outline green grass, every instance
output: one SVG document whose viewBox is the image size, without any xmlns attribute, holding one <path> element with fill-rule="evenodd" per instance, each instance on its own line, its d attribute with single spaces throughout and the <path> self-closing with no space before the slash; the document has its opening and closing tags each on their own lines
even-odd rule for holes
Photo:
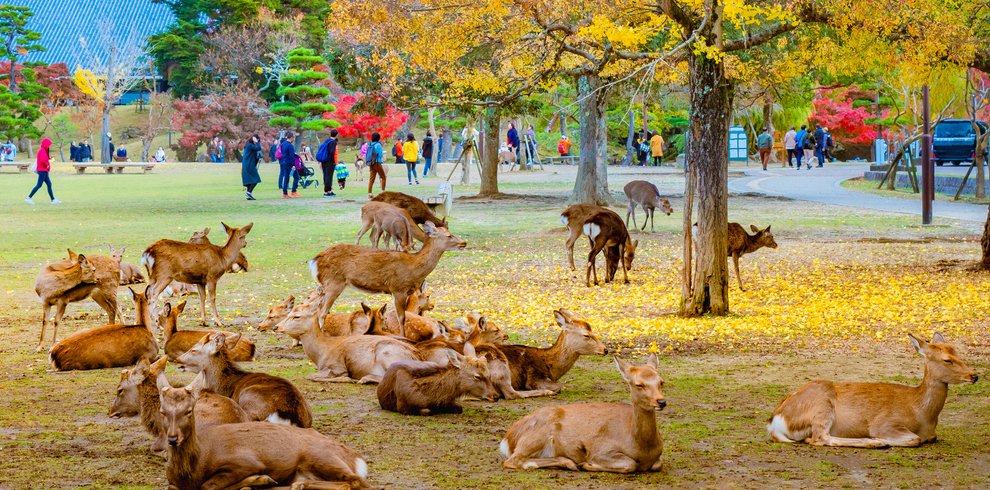
<svg viewBox="0 0 990 490">
<path fill-rule="evenodd" d="M 888 190 L 885 185 L 882 189 L 876 189 L 880 182 L 866 180 L 859 178 L 843 181 L 841 184 L 844 188 L 884 196 L 911 199 L 920 199 L 920 195 L 913 192 L 909 187 L 905 188 L 898 187 L 894 190 Z M 935 200 L 950 202 L 959 202 L 985 205 L 990 203 L 990 199 L 986 198 L 978 199 L 972 195 L 966 194 L 962 194 L 958 200 L 954 199 L 955 192 L 950 194 L 935 192 Z M 975 182 L 975 173 L 969 177 Z"/>
</svg>

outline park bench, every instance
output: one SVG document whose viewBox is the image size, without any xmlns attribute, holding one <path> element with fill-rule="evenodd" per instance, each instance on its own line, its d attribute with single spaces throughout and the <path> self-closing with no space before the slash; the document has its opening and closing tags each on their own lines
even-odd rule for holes
<svg viewBox="0 0 990 490">
<path fill-rule="evenodd" d="M 568 165 L 572 165 L 577 164 L 579 160 L 579 156 L 571 155 L 573 156 L 552 156 L 546 158 L 546 163 L 552 165 L 564 164 Z"/>
<path fill-rule="evenodd" d="M 143 173 L 149 173 L 154 169 L 155 165 L 154 163 L 112 163 L 108 164 L 94 163 L 82 163 L 73 165 L 78 174 L 83 174 L 89 168 L 103 168 L 107 174 L 115 173 L 122 174 L 125 168 L 139 168 L 143 170 Z"/>
<path fill-rule="evenodd" d="M 24 173 L 28 172 L 31 164 L 27 162 L 0 162 L 0 171 L 4 167 L 16 167 L 20 173 Z"/>
<path fill-rule="evenodd" d="M 450 215 L 453 201 L 453 186 L 447 181 L 442 181 L 438 187 L 437 195 L 426 199 L 426 204 L 437 217 L 444 218 Z"/>
</svg>

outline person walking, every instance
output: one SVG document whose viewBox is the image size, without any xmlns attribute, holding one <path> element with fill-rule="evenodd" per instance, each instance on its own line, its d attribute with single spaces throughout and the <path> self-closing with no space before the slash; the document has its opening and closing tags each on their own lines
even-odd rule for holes
<svg viewBox="0 0 990 490">
<path fill-rule="evenodd" d="M 403 152 L 403 141 L 401 136 L 397 136 L 397 138 L 394 145 L 393 144 L 392 155 L 396 158 L 395 163 L 399 164 L 404 163 Z"/>
<path fill-rule="evenodd" d="M 70 161 L 77 162 L 79 161 L 78 157 L 79 153 L 79 147 L 73 139 L 70 144 Z"/>
<path fill-rule="evenodd" d="M 805 139 L 808 134 L 806 125 L 801 125 L 800 129 L 795 135 L 795 143 L 796 167 L 797 170 L 800 170 L 804 153 L 803 144 Z"/>
<path fill-rule="evenodd" d="M 815 156 L 815 152 L 817 147 L 817 139 L 812 131 L 806 131 L 802 140 L 802 150 L 804 154 L 803 156 L 806 161 L 806 168 L 810 170 L 812 165 L 812 160 Z"/>
<path fill-rule="evenodd" d="M 253 194 L 253 190 L 261 181 L 260 175 L 258 171 L 258 166 L 262 158 L 261 138 L 257 133 L 250 137 L 243 150 L 242 157 L 242 184 L 246 189 L 245 197 L 248 201 L 256 200 Z"/>
<path fill-rule="evenodd" d="M 516 157 L 516 161 L 519 161 L 520 145 L 520 138 L 517 130 L 514 125 L 514 123 L 510 122 L 508 127 L 507 136 L 507 144 L 510 148 L 510 150 L 514 152 Z"/>
<path fill-rule="evenodd" d="M 477 151 L 478 139 L 480 133 L 475 128 L 472 120 L 461 132 L 462 144 L 463 148 L 461 157 L 463 160 L 461 179 L 461 184 L 466 185 L 470 184 L 470 173 L 471 167 L 475 165 L 474 161 L 474 157 Z"/>
<path fill-rule="evenodd" d="M 761 159 L 763 170 L 766 171 L 771 155 L 773 143 L 773 139 L 768 127 L 764 127 L 762 133 L 757 138 L 757 146 Z"/>
<path fill-rule="evenodd" d="M 558 154 L 562 157 L 570 156 L 570 149 L 572 145 L 567 135 L 563 134 L 558 142 Z"/>
<path fill-rule="evenodd" d="M 653 166 L 662 166 L 664 140 L 658 131 L 650 138 L 650 147 L 653 160 Z"/>
<path fill-rule="evenodd" d="M 333 190 L 333 177 L 337 167 L 338 159 L 338 144 L 337 137 L 339 133 L 336 129 L 332 129 L 328 138 L 320 146 L 317 152 L 316 158 L 320 163 L 323 176 L 324 191 L 323 198 L 329 198 L 337 196 Z"/>
<path fill-rule="evenodd" d="M 338 160 L 338 162 L 335 168 L 338 185 L 340 190 L 344 190 L 346 185 L 346 180 L 349 175 L 349 172 L 346 165 Z"/>
<path fill-rule="evenodd" d="M 825 141 L 824 150 L 824 155 L 829 162 L 832 163 L 836 160 L 833 154 L 833 150 L 835 145 L 833 136 L 830 133 L 828 127 L 824 128 Z"/>
<path fill-rule="evenodd" d="M 795 127 L 791 126 L 784 136 L 784 144 L 787 155 L 787 159 L 788 167 L 793 167 L 793 160 L 797 154 L 795 149 L 796 147 L 796 134 Z"/>
<path fill-rule="evenodd" d="M 380 186 L 383 193 L 386 189 L 386 176 L 383 166 L 383 148 L 380 141 L 382 136 L 377 132 L 373 132 L 371 142 L 368 147 L 366 164 L 369 170 L 368 193 L 368 198 L 371 199 L 374 197 L 372 193 L 373 185 L 376 179 L 376 176 L 380 178 Z"/>
<path fill-rule="evenodd" d="M 647 137 L 649 135 L 644 131 L 640 131 L 636 140 L 636 150 L 637 162 L 639 166 L 645 166 L 646 164 L 647 157 L 650 151 L 649 141 Z"/>
<path fill-rule="evenodd" d="M 61 204 L 61 201 L 54 197 L 50 175 L 50 159 L 49 152 L 52 142 L 49 138 L 44 138 L 41 143 L 41 146 L 36 155 L 36 172 L 38 176 L 37 183 L 25 200 L 29 205 L 34 205 L 33 197 L 43 184 L 47 186 L 47 191 L 53 205 Z"/>
<path fill-rule="evenodd" d="M 402 149 L 403 158 L 404 158 L 407 170 L 408 185 L 412 186 L 414 179 L 416 185 L 420 185 L 416 170 L 416 166 L 418 162 L 419 150 L 419 146 L 415 139 L 414 133 L 409 133 Z"/>
<path fill-rule="evenodd" d="M 215 136 L 216 137 L 212 138 L 208 146 L 208 151 L 209 157 L 212 163 L 218 163 L 219 159 L 218 153 L 219 155 L 218 144 L 219 138 Z"/>
<path fill-rule="evenodd" d="M 222 138 L 218 138 L 217 151 L 218 159 L 218 163 L 225 163 L 225 154 L 226 148 L 224 140 Z"/>
<path fill-rule="evenodd" d="M 278 159 L 276 157 L 276 151 L 279 145 L 280 141 L 278 137 L 272 138 L 272 142 L 269 147 L 269 161 L 274 162 L 272 163 L 277 163 Z"/>
<path fill-rule="evenodd" d="M 283 194 L 283 198 L 300 197 L 297 191 L 299 179 L 299 174 L 295 171 L 294 166 L 296 155 L 293 143 L 294 139 L 294 135 L 291 131 L 286 133 L 276 152 L 280 166 L 279 185 Z M 290 178 L 293 180 L 291 194 L 288 187 Z"/>
<path fill-rule="evenodd" d="M 422 141 L 422 155 L 425 163 L 422 173 L 424 179 L 428 176 L 432 166 L 433 156 L 433 141 L 431 132 L 427 131 Z"/>
<path fill-rule="evenodd" d="M 818 161 L 817 166 L 822 168 L 824 165 L 824 152 L 826 140 L 825 133 L 820 124 L 816 124 L 816 129 L 814 133 L 815 143 L 815 155 Z"/>
</svg>

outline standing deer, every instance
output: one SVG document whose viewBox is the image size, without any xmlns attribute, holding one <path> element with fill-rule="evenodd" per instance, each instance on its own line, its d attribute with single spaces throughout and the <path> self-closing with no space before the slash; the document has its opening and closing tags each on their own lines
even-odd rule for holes
<svg viewBox="0 0 990 490">
<path fill-rule="evenodd" d="M 246 246 L 246 236 L 251 230 L 253 222 L 241 228 L 232 228 L 222 223 L 228 236 L 226 244 L 220 247 L 207 243 L 196 244 L 165 239 L 159 240 L 147 248 L 142 255 L 141 262 L 148 270 L 149 300 L 152 304 L 161 292 L 174 281 L 197 285 L 201 304 L 201 322 L 206 325 L 206 294 L 209 294 L 214 321 L 219 328 L 223 326 L 216 308 L 216 285 L 219 280 L 237 260 L 241 249 Z"/>
<path fill-rule="evenodd" d="M 591 244 L 586 271 L 586 285 L 590 287 L 592 274 L 594 274 L 594 284 L 599 285 L 596 264 L 596 258 L 599 252 L 605 250 L 605 282 L 611 282 L 614 278 L 616 272 L 621 263 L 625 284 L 629 283 L 627 272 L 632 266 L 639 240 L 632 240 L 624 224 L 619 216 L 611 211 L 601 211 L 587 218 L 582 228 L 584 235 L 588 237 Z"/>
<path fill-rule="evenodd" d="M 361 210 L 362 227 L 357 236 L 355 244 L 360 244 L 360 240 L 366 232 L 371 231 L 370 239 L 374 248 L 378 248 L 380 236 L 385 235 L 385 247 L 389 248 L 390 239 L 394 239 L 397 247 L 404 251 L 409 251 L 411 247 L 411 242 L 414 238 L 424 243 L 426 238 L 425 234 L 414 222 L 408 211 L 385 202 L 372 201 L 364 205 Z"/>
<path fill-rule="evenodd" d="M 541 348 L 519 345 L 501 345 L 497 348 L 504 354 L 511 370 L 512 387 L 517 390 L 532 390 L 543 389 L 558 393 L 563 387 L 557 382 L 574 364 L 581 355 L 605 355 L 607 350 L 604 344 L 592 333 L 590 325 L 584 320 L 576 317 L 566 309 L 554 310 L 555 320 L 561 331 L 554 345 L 548 348 Z"/>
<path fill-rule="evenodd" d="M 573 255 L 573 250 L 577 239 L 582 233 L 582 228 L 586 220 L 593 215 L 603 211 L 613 212 L 611 210 L 594 204 L 575 204 L 565 209 L 560 216 L 561 223 L 567 227 L 569 231 L 569 235 L 565 243 L 565 249 L 568 254 L 568 261 L 572 270 L 576 270 Z"/>
<path fill-rule="evenodd" d="M 489 379 L 488 367 L 485 358 L 476 357 L 472 346 L 468 342 L 465 346 L 465 355 L 453 355 L 445 366 L 427 362 L 403 361 L 394 363 L 389 367 L 377 389 L 378 400 L 382 409 L 409 415 L 431 415 L 441 413 L 462 413 L 463 409 L 456 401 L 463 396 L 472 396 L 487 401 L 495 401 L 498 394 Z"/>
<path fill-rule="evenodd" d="M 414 222 L 418 225 L 424 225 L 428 222 L 434 223 L 435 226 L 446 227 L 446 218 L 442 219 L 434 215 L 423 201 L 417 197 L 399 192 L 389 191 L 383 191 L 374 197 L 372 201 L 388 203 L 408 211 Z"/>
<path fill-rule="evenodd" d="M 744 291 L 739 270 L 739 258 L 744 255 L 754 252 L 764 247 L 775 249 L 777 248 L 777 244 L 770 230 L 770 225 L 761 230 L 754 225 L 749 225 L 754 234 L 750 236 L 739 223 L 733 222 L 728 223 L 727 244 L 727 255 L 733 259 L 735 272 L 740 289 Z M 692 235 L 696 251 L 697 249 L 698 226 L 695 222 L 692 228 Z"/>
<path fill-rule="evenodd" d="M 915 447 L 925 443 L 935 441 L 938 418 L 947 397 L 949 384 L 977 383 L 978 374 L 958 357 L 953 346 L 947 344 L 940 333 L 936 333 L 931 343 L 921 340 L 909 334 L 910 341 L 926 362 L 922 383 L 916 387 L 890 383 L 842 383 L 820 380 L 807 383 L 784 399 L 772 414 L 767 429 L 772 440 L 779 442 L 806 442 L 813 445 L 875 448 L 892 446 Z"/>
<path fill-rule="evenodd" d="M 436 226 L 430 221 L 423 225 L 428 236 L 423 248 L 413 254 L 392 251 L 372 250 L 351 244 L 339 244 L 331 246 L 309 261 L 310 270 L 315 280 L 322 286 L 323 294 L 322 306 L 318 318 L 322 324 L 323 318 L 341 293 L 348 285 L 365 292 L 392 294 L 395 308 L 399 317 L 400 332 L 404 337 L 405 312 L 409 296 L 415 292 L 436 266 L 445 250 L 465 249 L 467 242 L 453 235 L 445 228 Z"/>
<path fill-rule="evenodd" d="M 647 217 L 650 222 L 651 232 L 654 232 L 654 216 L 655 210 L 659 207 L 667 216 L 671 215 L 673 210 L 668 199 L 661 197 L 659 190 L 654 184 L 643 180 L 636 180 L 628 182 L 624 187 L 624 192 L 629 201 L 627 208 L 627 214 L 625 222 L 627 226 L 631 215 L 635 229 L 637 227 L 635 213 L 636 206 L 642 206 L 645 215 L 644 220 L 644 224 L 641 230 L 645 230 Z"/>
<path fill-rule="evenodd" d="M 656 412 L 665 409 L 666 401 L 662 389 L 664 382 L 657 372 L 657 360 L 655 355 L 651 355 L 646 365 L 636 366 L 615 357 L 615 364 L 631 392 L 631 404 L 603 403 L 569 404 L 541 408 L 514 423 L 500 444 L 500 451 L 505 458 L 502 467 L 510 469 L 562 468 L 560 469 L 625 473 L 661 470 L 663 445 L 661 436 L 656 426 Z"/>
<path fill-rule="evenodd" d="M 36 279 L 35 290 L 41 301 L 43 309 L 43 315 L 40 335 L 36 352 L 40 352 L 44 342 L 45 330 L 52 305 L 57 307 L 53 325 L 52 345 L 56 341 L 58 327 L 68 303 L 72 301 L 78 301 L 80 296 L 89 294 L 88 289 L 96 287 L 96 270 L 85 255 L 78 255 L 74 260 L 64 263 L 51 264 L 43 267 Z M 108 315 L 113 314 L 108 309 Z"/>
<path fill-rule="evenodd" d="M 191 348 L 207 335 L 217 332 L 216 330 L 178 330 L 177 322 L 187 303 L 183 301 L 173 308 L 170 303 L 166 303 L 158 319 L 158 323 L 164 331 L 165 335 L 164 349 L 166 356 L 174 361 L 180 356 Z M 253 360 L 256 348 L 254 342 L 242 337 L 235 337 L 239 340 L 235 344 L 227 346 L 230 352 L 231 360 L 237 362 L 247 362 Z M 234 334 L 229 332 L 222 332 L 228 339 L 235 338 Z"/>
<path fill-rule="evenodd" d="M 218 425 L 210 427 L 197 426 L 196 405 L 201 392 L 194 387 L 172 388 L 164 376 L 159 376 L 160 403 L 169 450 L 167 477 L 170 489 L 181 490 L 220 489 L 284 485 L 294 489 L 315 488 L 372 488 L 366 483 L 367 465 L 357 452 L 314 430 L 260 422 Z M 336 487 L 330 482 L 340 482 Z"/>
<path fill-rule="evenodd" d="M 243 371 L 231 361 L 226 336 L 222 333 L 211 333 L 178 358 L 177 362 L 204 374 L 205 378 L 205 388 L 236 401 L 253 420 L 310 428 L 312 420 L 311 410 L 308 403 L 299 389 L 286 379 L 262 373 Z M 236 345 L 239 333 L 229 342 Z"/>
</svg>

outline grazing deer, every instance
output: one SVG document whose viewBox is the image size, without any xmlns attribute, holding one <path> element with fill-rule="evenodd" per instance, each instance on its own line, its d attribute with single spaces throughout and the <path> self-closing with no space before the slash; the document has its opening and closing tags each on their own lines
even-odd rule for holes
<svg viewBox="0 0 990 490">
<path fill-rule="evenodd" d="M 668 199 L 661 197 L 659 190 L 654 184 L 643 180 L 635 180 L 628 183 L 624 186 L 624 192 L 628 199 L 627 213 L 625 224 L 628 225 L 629 218 L 632 217 L 634 228 L 637 227 L 635 214 L 636 206 L 642 206 L 645 215 L 644 220 L 644 224 L 641 230 L 645 230 L 647 217 L 650 222 L 651 232 L 654 232 L 654 214 L 657 207 L 668 216 L 672 214 L 673 210 Z"/>
<path fill-rule="evenodd" d="M 389 367 L 377 389 L 378 400 L 382 409 L 409 415 L 431 415 L 441 413 L 462 413 L 463 409 L 456 401 L 463 396 L 473 396 L 486 401 L 495 401 L 498 394 L 488 378 L 488 367 L 485 359 L 476 357 L 471 344 L 465 344 L 465 356 L 454 355 L 445 366 L 427 362 L 402 361 L 394 363 Z"/>
<path fill-rule="evenodd" d="M 750 227 L 754 234 L 750 236 L 739 223 L 732 222 L 728 224 L 727 243 L 727 255 L 732 258 L 736 275 L 740 290 L 744 290 L 739 271 L 739 257 L 754 252 L 764 247 L 776 249 L 777 244 L 770 230 L 770 225 L 761 230 L 751 223 Z M 692 233 L 695 249 L 698 249 L 698 224 L 694 223 L 692 227 Z"/>
<path fill-rule="evenodd" d="M 324 382 L 341 382 L 378 383 L 390 365 L 399 361 L 419 360 L 416 349 L 412 344 L 391 337 L 368 335 L 346 336 L 330 336 L 320 328 L 317 319 L 318 304 L 304 304 L 294 308 L 288 317 L 279 324 L 278 331 L 294 336 L 298 336 L 308 358 L 316 365 L 318 372 L 307 377 L 307 379 Z"/>
<path fill-rule="evenodd" d="M 201 392 L 194 387 L 172 388 L 163 376 L 159 376 L 159 383 L 161 412 L 164 420 L 164 428 L 169 448 L 167 475 L 170 489 L 181 490 L 216 489 L 237 489 L 247 487 L 290 485 L 292 489 L 315 488 L 335 488 L 330 482 L 340 482 L 339 488 L 372 488 L 366 483 L 367 465 L 357 452 L 314 430 L 260 422 L 217 425 L 205 428 L 199 424 L 195 408 Z"/>
<path fill-rule="evenodd" d="M 120 285 L 129 285 L 143 283 L 145 279 L 137 265 L 120 262 Z"/>
<path fill-rule="evenodd" d="M 930 343 L 908 334 L 912 344 L 926 362 L 922 383 L 916 387 L 890 383 L 839 383 L 821 380 L 809 382 L 784 399 L 771 416 L 767 430 L 772 440 L 779 442 L 806 442 L 813 445 L 873 448 L 893 446 L 913 447 L 936 440 L 936 425 L 947 396 L 949 384 L 974 383 L 978 380 L 977 372 L 959 358 L 953 346 L 947 344 L 940 333 L 936 333 Z"/>
<path fill-rule="evenodd" d="M 182 300 L 174 309 L 170 303 L 166 303 L 158 319 L 158 323 L 163 329 L 165 333 L 165 342 L 164 349 L 166 356 L 174 361 L 208 335 L 217 332 L 216 330 L 178 330 L 177 323 L 178 318 L 184 310 L 186 302 Z M 253 360 L 256 349 L 253 342 L 241 336 L 235 337 L 233 333 L 222 331 L 227 339 L 237 338 L 236 344 L 228 344 L 227 347 L 230 353 L 231 360 L 235 362 L 247 362 Z"/>
<path fill-rule="evenodd" d="M 400 252 L 375 250 L 348 244 L 338 244 L 327 248 L 308 263 L 314 279 L 323 287 L 323 301 L 319 316 L 320 322 L 347 285 L 369 293 L 392 293 L 394 305 L 399 317 L 400 332 L 404 337 L 405 311 L 409 296 L 415 292 L 436 266 L 445 251 L 466 248 L 467 242 L 451 234 L 446 228 L 434 226 L 433 222 L 427 222 L 424 227 L 428 236 L 423 248 L 413 254 Z"/>
<path fill-rule="evenodd" d="M 586 271 L 586 285 L 590 287 L 592 274 L 594 274 L 594 284 L 599 285 L 596 264 L 596 257 L 603 249 L 605 252 L 605 282 L 611 282 L 620 264 L 624 275 L 624 283 L 629 284 L 627 272 L 632 266 L 639 240 L 632 240 L 624 224 L 619 216 L 611 211 L 601 211 L 587 218 L 582 228 L 584 235 L 588 237 L 591 244 Z"/>
<path fill-rule="evenodd" d="M 148 321 L 148 301 L 145 293 L 138 293 L 128 288 L 129 293 L 135 304 L 139 322 L 132 325 L 114 324 L 78 331 L 55 344 L 50 350 L 49 357 L 52 367 L 57 371 L 99 369 L 132 366 L 141 358 L 157 359 L 159 347 Z"/>
<path fill-rule="evenodd" d="M 592 333 L 590 325 L 584 320 L 576 317 L 566 309 L 554 310 L 555 320 L 561 331 L 554 345 L 548 348 L 541 348 L 518 345 L 502 345 L 497 347 L 505 356 L 511 370 L 512 387 L 518 390 L 528 390 L 543 389 L 558 393 L 562 388 L 558 381 L 574 364 L 581 355 L 605 355 L 607 350 L 604 344 Z"/>
<path fill-rule="evenodd" d="M 560 216 L 560 221 L 569 229 L 569 236 L 565 243 L 565 248 L 568 254 L 568 261 L 572 270 L 576 270 L 573 255 L 574 246 L 579 236 L 581 236 L 583 226 L 586 220 L 599 212 L 609 212 L 619 216 L 607 208 L 592 204 L 575 204 L 565 209 Z"/>
<path fill-rule="evenodd" d="M 357 236 L 355 244 L 359 245 L 361 239 L 367 231 L 371 231 L 370 239 L 374 248 L 378 248 L 380 236 L 385 235 L 385 247 L 389 248 L 390 239 L 394 238 L 396 242 L 396 247 L 404 251 L 408 252 L 412 246 L 411 241 L 415 238 L 421 242 L 425 242 L 426 237 L 424 232 L 416 225 L 408 211 L 404 209 L 385 202 L 372 201 L 362 206 L 361 211 L 362 227 Z"/>
<path fill-rule="evenodd" d="M 657 360 L 655 355 L 651 355 L 646 365 L 636 366 L 615 357 L 615 364 L 631 392 L 631 404 L 609 403 L 592 403 L 560 405 L 540 408 L 513 424 L 500 444 L 500 451 L 505 458 L 502 467 L 510 469 L 562 468 L 560 469 L 624 473 L 661 470 L 663 445 L 661 436 L 656 426 L 656 412 L 665 408 L 666 402 L 662 389 L 664 382 L 657 372 Z"/>
<path fill-rule="evenodd" d="M 408 211 L 414 222 L 418 225 L 424 225 L 428 222 L 440 227 L 447 227 L 446 218 L 441 219 L 433 214 L 425 203 L 417 197 L 399 192 L 389 191 L 383 191 L 374 197 L 372 201 L 388 203 Z"/>
<path fill-rule="evenodd" d="M 161 413 L 159 391 L 157 384 L 158 377 L 164 372 L 168 359 L 164 356 L 150 365 L 147 359 L 141 359 L 134 368 L 122 372 L 115 399 L 108 415 L 112 418 L 126 417 L 140 415 L 143 427 L 155 438 L 151 450 L 157 454 L 167 451 L 164 426 L 164 419 Z M 230 398 L 202 390 L 203 377 L 199 374 L 190 385 L 194 390 L 202 391 L 195 405 L 196 418 L 200 427 L 250 421 L 246 413 Z"/>
<path fill-rule="evenodd" d="M 310 427 L 312 420 L 311 410 L 302 393 L 290 382 L 283 378 L 261 373 L 243 371 L 231 361 L 226 336 L 218 332 L 210 334 L 178 358 L 177 362 L 205 375 L 205 388 L 218 394 L 229 397 L 239 404 L 252 420 L 302 427 Z M 235 334 L 229 342 L 236 345 L 239 334 Z"/>
<path fill-rule="evenodd" d="M 53 323 L 53 330 L 52 343 L 56 341 L 58 327 L 68 303 L 76 299 L 87 289 L 96 287 L 96 270 L 85 255 L 79 255 L 74 260 L 64 263 L 51 264 L 43 267 L 36 279 L 35 290 L 43 305 L 43 315 L 40 335 L 36 352 L 40 352 L 44 342 L 45 331 L 51 307 L 56 306 L 56 313 Z M 86 296 L 89 291 L 85 291 Z"/>
<path fill-rule="evenodd" d="M 253 222 L 241 228 L 232 228 L 222 223 L 228 236 L 226 244 L 220 247 L 207 243 L 196 244 L 165 239 L 159 240 L 147 248 L 142 255 L 141 262 L 147 269 L 150 292 L 149 301 L 153 302 L 170 283 L 177 281 L 197 285 L 201 304 L 201 322 L 206 325 L 206 294 L 209 294 L 214 321 L 218 327 L 223 327 L 216 308 L 216 284 L 226 271 L 235 263 L 242 248 L 246 246 L 246 236 L 253 226 Z"/>
</svg>

